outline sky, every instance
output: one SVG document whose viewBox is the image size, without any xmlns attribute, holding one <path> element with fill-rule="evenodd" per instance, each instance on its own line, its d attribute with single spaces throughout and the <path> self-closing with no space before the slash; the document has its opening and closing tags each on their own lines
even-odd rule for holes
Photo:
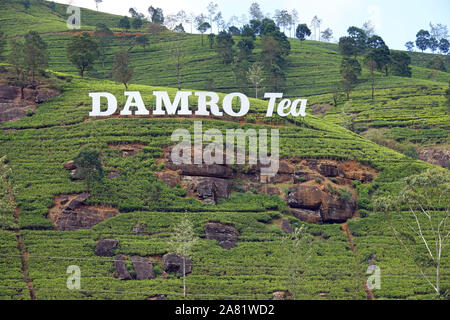
<svg viewBox="0 0 450 320">
<path fill-rule="evenodd" d="M 310 24 L 312 19 L 316 14 L 322 21 L 321 31 L 330 27 L 333 31 L 335 40 L 342 36 L 346 35 L 347 28 L 352 25 L 360 27 L 369 19 L 375 27 L 376 34 L 380 35 L 390 48 L 404 50 L 404 44 L 408 41 L 414 41 L 416 33 L 421 29 L 429 29 L 429 23 L 439 23 L 450 26 L 450 0 L 444 0 L 317 0 L 308 1 L 300 0 L 279 0 L 275 1 L 261 0 L 215 0 L 226 21 L 233 15 L 240 17 L 244 14 L 248 17 L 251 3 L 258 2 L 263 12 L 273 15 L 274 10 L 289 10 L 295 9 L 299 12 L 300 23 Z M 126 1 L 104 0 L 99 5 L 99 11 L 123 15 L 127 15 L 130 7 L 136 8 L 138 12 L 148 15 L 147 9 L 150 5 L 162 8 L 165 14 L 175 14 L 181 10 L 198 14 L 207 12 L 206 7 L 211 0 L 133 0 Z M 63 3 L 96 10 L 95 0 L 55 0 L 55 2 Z M 190 32 L 190 26 L 185 26 L 186 31 Z"/>
</svg>

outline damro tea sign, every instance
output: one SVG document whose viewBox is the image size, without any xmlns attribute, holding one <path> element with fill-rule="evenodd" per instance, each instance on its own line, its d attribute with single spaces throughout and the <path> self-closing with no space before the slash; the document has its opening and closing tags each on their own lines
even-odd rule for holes
<svg viewBox="0 0 450 320">
<path fill-rule="evenodd" d="M 153 94 L 156 98 L 155 110 L 152 111 L 153 115 L 173 115 L 188 116 L 192 115 L 201 116 L 214 116 L 219 117 L 225 114 L 232 117 L 242 117 L 246 116 L 250 109 L 250 102 L 247 96 L 241 93 L 231 93 L 225 96 L 222 101 L 222 111 L 219 107 L 219 94 L 212 92 L 195 92 L 193 95 L 197 97 L 197 108 L 194 113 L 189 107 L 189 98 L 193 93 L 189 91 L 178 91 L 172 101 L 167 91 L 153 91 Z M 113 94 L 105 92 L 96 92 L 88 94 L 92 99 L 92 110 L 88 115 L 92 117 L 105 117 L 113 115 L 118 110 L 117 99 Z M 150 111 L 146 107 L 139 91 L 127 91 L 123 93 L 128 99 L 119 115 L 132 115 L 132 106 L 137 108 L 133 115 L 143 116 L 150 115 Z M 307 99 L 297 99 L 293 101 L 287 99 L 283 99 L 278 104 L 276 112 L 280 117 L 285 117 L 289 115 L 296 117 L 300 116 L 305 117 Z M 266 117 L 272 117 L 277 99 L 282 99 L 283 95 L 282 93 L 266 93 L 264 98 L 269 99 L 268 107 Z M 236 111 L 232 107 L 234 99 L 240 100 L 240 110 Z M 107 109 L 102 111 L 101 104 L 102 97 L 107 100 Z"/>
<path fill-rule="evenodd" d="M 174 164 L 191 164 L 200 165 L 205 164 L 209 165 L 216 164 L 221 165 L 225 163 L 229 165 L 250 163 L 255 165 L 259 163 L 261 172 L 261 179 L 265 176 L 273 176 L 277 174 L 279 167 L 279 129 L 272 129 L 269 142 L 267 129 L 249 129 L 245 131 L 241 129 L 227 129 L 225 140 L 221 130 L 213 128 L 203 131 L 201 121 L 195 121 L 193 139 L 191 133 L 186 129 L 177 129 L 172 133 L 171 140 L 178 143 L 172 150 L 171 158 Z M 220 99 L 218 94 L 213 92 L 195 92 L 194 94 L 197 98 L 197 107 L 192 110 L 189 105 L 189 98 L 194 93 L 187 91 L 178 91 L 172 101 L 167 91 L 153 91 L 157 103 L 151 114 L 159 116 L 171 115 L 186 116 L 211 116 L 220 117 L 226 115 L 233 117 L 243 117 L 247 115 L 250 109 L 250 102 L 247 96 L 241 93 L 231 93 L 225 96 L 219 106 Z M 266 93 L 264 98 L 269 99 L 266 117 L 272 117 L 275 111 L 280 117 L 286 117 L 290 115 L 294 117 L 305 117 L 307 100 L 303 99 L 290 100 L 283 98 L 283 93 Z M 116 113 L 118 109 L 117 99 L 113 94 L 105 92 L 97 92 L 88 94 L 92 99 L 92 111 L 88 114 L 92 117 L 107 117 Z M 132 115 L 141 116 L 149 116 L 151 107 L 147 109 L 139 91 L 127 91 L 123 94 L 128 98 L 119 115 L 128 116 Z M 102 98 L 106 100 L 107 106 L 103 111 L 101 106 Z M 267 150 L 270 143 L 270 156 Z M 239 102 L 233 106 L 235 99 Z M 209 144 L 203 147 L 204 142 Z M 278 98 L 282 100 L 277 103 Z"/>
</svg>

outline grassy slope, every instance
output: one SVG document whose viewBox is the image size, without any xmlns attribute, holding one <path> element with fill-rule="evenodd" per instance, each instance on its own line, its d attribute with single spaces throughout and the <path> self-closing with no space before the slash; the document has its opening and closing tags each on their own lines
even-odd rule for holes
<svg viewBox="0 0 450 320">
<path fill-rule="evenodd" d="M 185 210 L 189 210 L 198 234 L 204 237 L 203 225 L 205 221 L 215 220 L 233 224 L 242 233 L 238 247 L 229 251 L 222 250 L 214 241 L 202 239 L 194 250 L 194 273 L 188 277 L 188 298 L 214 298 L 221 294 L 231 298 L 270 298 L 273 291 L 286 289 L 286 272 L 279 228 L 269 222 L 283 215 L 283 205 L 277 198 L 263 195 L 238 194 L 214 207 L 184 198 L 182 190 L 168 188 L 160 183 L 150 171 L 158 170 L 154 160 L 160 156 L 161 148 L 168 144 L 172 130 L 181 127 L 192 128 L 192 120 L 138 118 L 85 121 L 90 106 L 89 91 L 110 91 L 120 97 L 124 87 L 109 82 L 94 79 L 81 80 L 76 77 L 66 87 L 63 95 L 40 106 L 35 115 L 14 123 L 3 123 L 1 129 L 15 129 L 19 131 L 0 134 L 0 155 L 7 155 L 13 170 L 12 181 L 18 189 L 17 201 L 21 209 L 21 228 L 29 255 L 29 270 L 39 298 L 143 298 L 156 293 L 166 293 L 171 298 L 179 298 L 181 280 L 176 278 L 124 282 L 111 278 L 113 267 L 112 261 L 97 261 L 93 251 L 96 240 L 105 237 L 114 237 L 122 242 L 117 252 L 130 256 L 134 254 L 149 256 L 164 253 L 170 229 Z M 282 156 L 351 158 L 368 163 L 382 171 L 375 183 L 360 186 L 360 195 L 391 192 L 398 189 L 400 178 L 420 171 L 430 166 L 421 162 L 413 161 L 319 118 L 308 116 L 302 127 L 280 122 Z M 84 191 L 85 185 L 71 182 L 68 174 L 62 167 L 62 163 L 73 158 L 84 144 L 101 149 L 107 171 L 121 171 L 120 178 L 95 187 L 92 201 L 119 207 L 123 213 L 89 230 L 63 233 L 51 231 L 51 224 L 45 217 L 55 194 Z M 355 269 L 355 260 L 340 226 L 308 226 L 308 231 L 316 237 L 315 247 L 317 251 L 305 271 L 301 297 L 316 299 L 319 292 L 329 292 L 329 298 L 365 298 L 361 283 L 355 279 L 356 270 L 364 271 L 365 262 Z M 429 298 L 431 291 L 420 277 L 399 275 L 419 273 L 387 232 L 382 217 L 374 214 L 364 219 L 349 222 L 363 259 L 376 252 L 384 274 L 382 290 L 374 293 L 381 298 Z M 427 79 L 430 70 L 413 66 L 414 78 L 380 77 L 377 86 L 383 94 L 376 100 L 383 108 L 371 108 L 367 100 L 369 86 L 366 73 L 353 97 L 353 109 L 367 113 L 371 123 L 381 120 L 386 121 L 387 112 L 396 114 L 393 121 L 405 120 L 404 112 L 417 114 L 416 104 L 429 104 L 430 95 L 439 102 L 448 74 L 438 73 L 434 81 Z M 330 102 L 330 90 L 338 80 L 339 57 L 335 45 L 306 41 L 302 47 L 294 40 L 292 55 L 288 57 L 287 96 L 308 96 L 312 102 Z M 187 42 L 188 54 L 183 72 L 183 88 L 206 89 L 208 78 L 214 78 L 213 90 L 226 92 L 234 90 L 232 72 L 217 60 L 213 51 L 200 47 L 200 36 L 189 35 Z M 168 68 L 167 48 L 171 46 L 170 35 L 165 35 L 147 52 L 135 47 L 131 54 L 135 69 L 134 83 L 175 87 L 175 68 Z M 68 72 L 76 72 L 65 60 L 65 42 L 69 36 L 47 34 L 45 38 L 50 46 L 52 69 Z M 0 296 L 4 298 L 29 298 L 22 282 L 12 281 L 10 277 L 1 277 Z M 130 158 L 122 158 L 118 151 L 107 148 L 107 144 L 117 142 L 140 142 L 147 146 L 145 152 Z M 66 267 L 73 264 L 80 265 L 83 277 L 83 291 L 77 292 L 66 290 Z M 34 26 L 41 32 L 65 31 L 65 19 L 56 19 L 37 20 Z M 20 259 L 11 257 L 12 264 L 1 264 L 2 274 L 13 275 L 12 279 L 20 279 Z M 422 110 L 421 118 L 429 119 L 432 126 L 446 127 L 439 120 L 443 113 L 439 106 L 432 111 Z M 11 232 L 1 232 L 6 242 L 1 249 L 1 255 L 18 253 Z M 108 76 L 113 54 L 124 42 L 116 39 L 112 44 L 105 70 L 99 70 L 91 75 Z M 252 101 L 252 114 L 247 118 L 249 127 L 256 126 L 249 121 L 261 118 L 265 105 L 262 101 Z M 204 127 L 213 126 L 223 129 L 240 125 L 232 122 L 205 120 Z M 146 224 L 151 236 L 137 236 L 130 230 L 136 223 Z M 148 199 L 156 182 L 162 186 L 161 198 L 155 203 Z M 140 90 L 148 102 L 154 87 L 132 85 L 131 90 Z M 89 258 L 85 260 L 46 259 L 42 256 Z M 9 35 L 24 34 L 27 29 L 16 27 Z M 403 104 L 395 100 L 400 91 L 404 98 Z M 332 121 L 339 122 L 332 112 L 327 118 Z M 13 22 L 20 20 L 22 10 L 18 11 Z M 297 226 L 302 225 L 297 219 L 287 216 Z M 412 110 L 404 111 L 408 103 L 415 106 Z M 20 289 L 4 289 L 17 283 Z M 330 236 L 327 241 L 321 236 L 324 232 Z M 447 270 L 449 259 L 448 254 L 444 259 Z M 93 18 L 97 13 L 89 11 Z"/>
</svg>

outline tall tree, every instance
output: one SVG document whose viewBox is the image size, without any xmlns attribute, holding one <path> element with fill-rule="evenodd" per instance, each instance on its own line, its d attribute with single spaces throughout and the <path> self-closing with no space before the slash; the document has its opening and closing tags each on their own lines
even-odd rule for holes
<svg viewBox="0 0 450 320">
<path fill-rule="evenodd" d="M 38 33 L 34 31 L 29 31 L 25 36 L 24 50 L 25 54 L 25 64 L 28 71 L 31 75 L 33 84 L 35 80 L 35 76 L 38 71 L 44 71 L 48 64 L 48 60 L 47 45 L 42 39 Z"/>
<path fill-rule="evenodd" d="M 215 36 L 216 38 L 215 34 L 211 33 L 208 36 L 209 43 L 210 47 L 210 49 L 214 49 L 213 48 L 215 41 Z"/>
<path fill-rule="evenodd" d="M 220 31 L 216 39 L 216 51 L 217 53 L 221 58 L 224 64 L 229 64 L 234 61 L 235 50 L 233 49 L 234 41 L 231 35 L 224 31 Z"/>
<path fill-rule="evenodd" d="M 77 67 L 80 75 L 82 77 L 84 76 L 84 72 L 91 67 L 94 61 L 98 58 L 99 54 L 98 45 L 96 41 L 92 39 L 88 32 L 84 32 L 80 35 L 76 35 L 72 36 L 66 48 L 67 54 L 69 61 Z"/>
<path fill-rule="evenodd" d="M 347 95 L 347 99 L 350 99 L 350 92 L 352 91 L 353 87 L 357 82 L 358 77 L 361 73 L 361 66 L 357 59 L 347 57 L 342 60 L 340 71 L 342 78 L 342 83 Z"/>
<path fill-rule="evenodd" d="M 327 42 L 330 42 L 333 37 L 333 31 L 329 28 L 328 28 L 324 31 L 323 31 L 321 35 L 323 40 Z"/>
<path fill-rule="evenodd" d="M 295 9 L 294 8 L 291 12 L 291 27 L 294 33 L 296 31 L 296 27 L 299 21 L 299 15 L 297 10 Z M 292 33 L 290 36 L 292 37 Z"/>
<path fill-rule="evenodd" d="M 116 53 L 113 66 L 112 72 L 112 76 L 114 80 L 118 83 L 124 84 L 126 90 L 128 90 L 128 83 L 131 79 L 133 75 L 133 69 L 130 65 L 130 61 L 129 56 L 127 51 L 122 50 Z"/>
<path fill-rule="evenodd" d="M 218 9 L 218 4 L 213 2 L 209 2 L 207 6 L 208 15 L 209 23 L 211 27 L 211 33 L 212 31 L 212 27 L 214 20 L 214 18 Z"/>
<path fill-rule="evenodd" d="M 249 11 L 250 16 L 250 20 L 257 20 L 261 21 L 264 17 L 264 14 L 263 14 L 259 4 L 255 2 L 251 4 Z"/>
<path fill-rule="evenodd" d="M 430 25 L 430 35 L 436 39 L 448 39 L 449 37 L 448 30 L 447 26 L 439 23 L 435 25 L 434 26 L 431 22 Z"/>
<path fill-rule="evenodd" d="M 410 41 L 406 42 L 405 45 L 406 49 L 410 52 L 414 51 L 415 46 L 414 42 Z"/>
<path fill-rule="evenodd" d="M 208 22 L 204 22 L 200 24 L 197 29 L 201 34 L 201 38 L 202 46 L 204 45 L 203 36 L 203 35 L 207 30 L 211 28 L 211 26 Z"/>
<path fill-rule="evenodd" d="M 170 56 L 176 68 L 177 74 L 177 86 L 178 90 L 181 90 L 182 76 L 181 74 L 182 70 L 183 57 L 185 53 L 185 40 L 186 42 L 185 35 L 182 33 L 178 33 L 180 34 L 177 34 L 176 40 L 172 47 L 170 48 L 169 53 Z"/>
<path fill-rule="evenodd" d="M 191 257 L 192 253 L 192 249 L 195 244 L 198 240 L 198 237 L 196 236 L 193 223 L 188 218 L 187 214 L 185 214 L 181 221 L 175 226 L 171 236 L 168 242 L 169 250 L 170 253 L 173 253 L 181 257 L 183 262 L 182 271 L 183 269 L 183 281 L 184 297 L 186 297 L 186 259 Z"/>
<path fill-rule="evenodd" d="M 14 39 L 10 41 L 10 52 L 7 61 L 14 69 L 15 73 L 15 82 L 14 80 L 15 85 L 21 88 L 21 99 L 24 99 L 24 89 L 27 84 L 26 72 L 25 51 L 23 42 Z"/>
<path fill-rule="evenodd" d="M 131 28 L 130 22 L 128 17 L 124 16 L 119 20 L 118 25 L 119 28 L 123 29 L 124 32 Z"/>
<path fill-rule="evenodd" d="M 372 81 L 371 86 L 371 96 L 372 100 L 374 100 L 375 82 L 375 71 L 377 67 L 376 56 L 375 52 L 374 51 L 370 51 L 365 57 L 364 62 L 365 64 L 368 68 L 369 69 Z"/>
<path fill-rule="evenodd" d="M 83 148 L 74 160 L 75 164 L 77 167 L 77 176 L 85 181 L 87 186 L 88 192 L 90 192 L 93 183 L 97 181 L 101 181 L 103 177 L 103 170 L 100 157 L 100 152 L 96 150 L 87 148 Z"/>
<path fill-rule="evenodd" d="M 163 24 L 165 19 L 164 18 L 163 10 L 160 8 L 155 8 L 152 6 L 151 5 L 148 9 L 149 14 L 150 16 L 151 22 L 159 24 Z"/>
<path fill-rule="evenodd" d="M 406 77 L 411 77 L 412 73 L 410 65 L 411 63 L 411 59 L 409 55 L 403 52 L 393 51 L 392 50 L 390 57 L 390 63 L 389 65 L 391 72 L 392 75 Z"/>
<path fill-rule="evenodd" d="M 373 36 L 367 40 L 367 45 L 370 55 L 373 57 L 376 64 L 377 69 L 382 72 L 383 68 L 387 77 L 388 74 L 388 65 L 390 61 L 390 51 L 388 47 L 382 38 L 378 36 Z"/>
<path fill-rule="evenodd" d="M 429 170 L 420 174 L 408 177 L 403 180 L 403 188 L 397 195 L 379 198 L 375 200 L 375 211 L 384 213 L 389 227 L 401 246 L 416 265 L 424 279 L 431 287 L 438 297 L 446 293 L 441 290 L 442 271 L 444 252 L 450 237 L 450 225 L 447 221 L 449 217 L 450 201 L 450 171 L 441 168 Z"/>
<path fill-rule="evenodd" d="M 349 27 L 347 31 L 350 37 L 354 40 L 354 44 L 356 53 L 356 55 L 360 55 L 364 54 L 367 48 L 367 45 L 368 37 L 365 31 L 362 29 L 352 26 L 353 27 Z"/>
<path fill-rule="evenodd" d="M 420 49 L 423 52 L 428 48 L 430 39 L 431 36 L 429 32 L 425 30 L 421 30 L 417 33 L 416 38 L 416 47 Z"/>
<path fill-rule="evenodd" d="M 300 40 L 301 44 L 306 38 L 307 37 L 311 35 L 311 31 L 306 24 L 300 24 L 297 26 L 296 33 L 296 37 Z"/>
<path fill-rule="evenodd" d="M 316 40 L 320 41 L 320 27 L 322 22 L 321 18 L 320 20 L 317 16 L 314 16 L 311 22 L 311 26 L 314 30 L 314 40 Z M 319 39 L 317 39 L 317 34 L 319 34 Z M 319 30 L 318 32 L 316 31 Z"/>
<path fill-rule="evenodd" d="M 143 20 L 139 17 L 137 17 L 132 19 L 131 25 L 133 28 L 134 29 L 140 29 L 142 26 L 143 24 Z"/>
<path fill-rule="evenodd" d="M 103 23 L 99 23 L 96 27 L 94 34 L 99 46 L 99 57 L 102 64 L 103 68 L 106 56 L 106 49 L 111 39 L 114 35 L 112 31 Z"/>
<path fill-rule="evenodd" d="M 365 32 L 367 37 L 369 38 L 375 35 L 375 27 L 372 22 L 371 19 L 363 24 L 362 30 Z"/>
<path fill-rule="evenodd" d="M 251 83 L 255 90 L 255 98 L 258 99 L 258 91 L 262 84 L 264 80 L 263 75 L 264 70 L 263 69 L 263 65 L 259 62 L 255 62 L 248 71 L 247 74 L 247 78 L 250 83 Z"/>
<path fill-rule="evenodd" d="M 443 38 L 442 38 L 439 43 L 439 47 L 440 53 L 444 55 L 448 53 L 449 51 L 450 43 L 447 39 Z"/>
<path fill-rule="evenodd" d="M 243 38 L 238 42 L 237 46 L 239 49 L 239 55 L 241 59 L 248 59 L 251 55 L 254 48 L 255 48 L 253 40 L 250 38 Z"/>
</svg>

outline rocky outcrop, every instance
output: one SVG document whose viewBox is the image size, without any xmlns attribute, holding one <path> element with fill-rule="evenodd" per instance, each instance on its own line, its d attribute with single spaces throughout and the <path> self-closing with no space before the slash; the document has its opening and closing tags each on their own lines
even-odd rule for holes
<svg viewBox="0 0 450 320">
<path fill-rule="evenodd" d="M 28 115 L 31 115 L 37 107 L 37 104 L 42 103 L 50 99 L 60 93 L 56 90 L 38 87 L 36 88 L 26 88 L 22 91 L 24 95 L 22 99 L 22 93 L 20 87 L 10 86 L 0 86 L 0 122 L 5 121 L 16 121 Z"/>
<path fill-rule="evenodd" d="M 179 174 L 177 172 L 173 171 L 165 171 L 163 172 L 158 172 L 156 173 L 158 178 L 168 185 L 168 186 L 173 188 L 177 186 L 181 182 L 181 178 Z"/>
<path fill-rule="evenodd" d="M 165 272 L 170 273 L 178 273 L 183 275 L 183 257 L 179 256 L 175 254 L 165 254 L 163 257 L 163 267 Z M 191 259 L 186 257 L 185 260 L 185 274 L 190 274 L 192 271 L 192 261 Z"/>
<path fill-rule="evenodd" d="M 104 206 L 88 205 L 84 202 L 89 198 L 89 193 L 83 193 L 78 195 L 67 195 L 57 196 L 55 199 L 55 205 L 51 208 L 47 217 L 55 223 L 56 230 L 61 231 L 71 231 L 83 229 L 88 229 L 97 224 L 103 221 L 119 214 L 119 212 L 116 208 Z"/>
<path fill-rule="evenodd" d="M 323 191 L 316 187 L 302 184 L 294 187 L 289 190 L 288 201 L 292 214 L 299 219 L 306 222 L 318 224 L 325 223 L 342 223 L 353 217 L 356 209 L 356 201 L 352 195 L 350 199 L 342 199 L 336 195 L 332 195 L 327 192 Z"/>
<path fill-rule="evenodd" d="M 136 280 L 142 280 L 153 279 L 155 278 L 155 274 L 153 268 L 153 264 L 147 259 L 142 257 L 136 256 L 132 256 L 131 259 L 134 271 L 135 271 L 136 275 Z"/>
<path fill-rule="evenodd" d="M 104 239 L 99 241 L 98 242 L 95 249 L 95 254 L 98 256 L 113 256 L 115 248 L 117 248 L 120 242 L 116 240 Z"/>
<path fill-rule="evenodd" d="M 201 200 L 206 203 L 215 204 L 219 198 L 228 199 L 231 193 L 232 185 L 230 180 L 218 178 L 206 177 L 188 176 L 184 176 L 183 179 L 187 186 L 186 188 L 189 196 L 193 196 L 197 197 Z"/>
<path fill-rule="evenodd" d="M 426 162 L 444 167 L 448 167 L 448 166 L 450 162 L 450 151 L 442 148 L 436 147 L 428 147 L 419 151 L 419 159 Z"/>
<path fill-rule="evenodd" d="M 219 223 L 213 222 L 207 222 L 204 227 L 207 239 L 212 239 L 218 241 L 221 247 L 228 250 L 237 246 L 237 242 L 239 233 L 234 227 L 227 225 Z"/>
<path fill-rule="evenodd" d="M 292 214 L 297 218 L 302 221 L 309 223 L 316 224 L 322 224 L 323 222 L 322 215 L 321 217 L 320 211 L 316 211 L 304 209 L 291 209 Z"/>
<path fill-rule="evenodd" d="M 212 165 L 202 164 L 204 165 L 183 164 L 179 165 L 169 164 L 168 168 L 175 171 L 181 170 L 181 175 L 188 176 L 193 176 L 210 177 L 221 178 L 225 179 L 232 178 L 233 172 L 231 168 L 221 165 L 214 164 Z"/>
<path fill-rule="evenodd" d="M 166 296 L 164 295 L 157 295 L 149 297 L 146 299 L 152 301 L 164 300 L 168 300 Z"/>
<path fill-rule="evenodd" d="M 337 177 L 340 173 L 340 171 L 337 165 L 330 163 L 322 163 L 319 168 L 319 171 L 323 176 L 328 177 Z"/>
<path fill-rule="evenodd" d="M 121 280 L 132 280 L 132 278 L 128 270 L 126 265 L 124 256 L 120 255 L 116 255 L 114 258 L 114 263 L 116 279 L 117 278 Z"/>
<path fill-rule="evenodd" d="M 320 208 L 322 201 L 323 196 L 322 191 L 318 188 L 314 186 L 304 185 L 300 185 L 294 187 L 289 190 L 288 203 L 291 208 L 300 208 L 305 209 L 316 210 Z"/>
</svg>

